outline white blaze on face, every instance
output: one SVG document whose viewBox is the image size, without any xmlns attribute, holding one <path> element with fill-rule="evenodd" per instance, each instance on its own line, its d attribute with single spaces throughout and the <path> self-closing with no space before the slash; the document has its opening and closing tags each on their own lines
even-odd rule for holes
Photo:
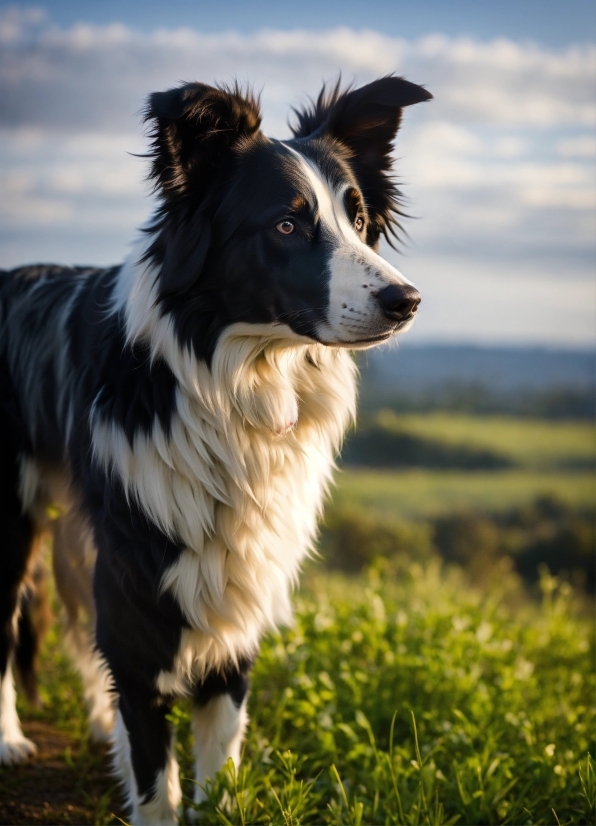
<svg viewBox="0 0 596 826">
<path fill-rule="evenodd" d="M 332 187 L 313 162 L 288 147 L 299 160 L 302 172 L 306 178 L 316 198 L 319 216 L 324 236 L 331 243 L 333 251 L 329 260 L 329 293 L 326 322 L 319 323 L 317 332 L 324 343 L 356 347 L 374 343 L 390 336 L 397 324 L 385 316 L 375 296 L 383 289 L 393 284 L 408 285 L 412 283 L 365 244 L 350 221 L 346 210 L 344 196 L 350 184 L 346 183 L 337 188 Z"/>
</svg>

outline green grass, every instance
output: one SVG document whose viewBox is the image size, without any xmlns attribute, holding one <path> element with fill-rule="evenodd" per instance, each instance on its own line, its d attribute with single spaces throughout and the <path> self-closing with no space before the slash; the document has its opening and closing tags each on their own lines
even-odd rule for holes
<svg viewBox="0 0 596 826">
<path fill-rule="evenodd" d="M 425 569 L 414 564 L 400 570 L 379 567 L 358 579 L 313 573 L 296 601 L 296 626 L 266 639 L 255 667 L 249 706 L 251 718 L 240 772 L 223 769 L 209 788 L 209 803 L 201 805 L 203 823 L 234 824 L 272 823 L 295 826 L 311 824 L 586 824 L 594 822 L 596 783 L 588 752 L 593 750 L 594 714 L 594 639 L 592 619 L 582 614 L 569 587 L 545 576 L 541 605 L 530 603 L 506 577 L 488 594 L 470 588 L 455 569 L 443 574 L 434 562 Z M 43 713 L 80 736 L 83 717 L 79 683 L 65 667 L 54 637 L 45 657 L 44 695 L 50 707 Z M 174 710 L 186 806 L 192 793 L 188 708 L 183 703 Z M 90 822 L 117 822 L 96 809 Z M 114 810 L 102 799 L 101 812 Z"/>
<path fill-rule="evenodd" d="M 525 470 L 515 470 L 475 472 L 410 470 L 396 471 L 380 471 L 348 469 L 344 468 L 336 477 L 337 484 L 333 492 L 333 502 L 339 507 L 358 505 L 368 511 L 415 519 L 435 516 L 466 509 L 496 512 L 528 504 L 542 494 L 558 496 L 565 503 L 578 507 L 593 507 L 596 496 L 596 482 L 592 472 L 545 472 Z"/>
<path fill-rule="evenodd" d="M 596 451 L 596 433 L 593 423 L 583 422 L 564 422 L 502 416 L 474 416 L 444 412 L 408 414 L 396 414 L 390 411 L 382 411 L 378 418 L 380 425 L 388 429 L 426 439 L 434 440 L 452 446 L 490 450 L 523 467 L 543 469 L 576 465 L 593 467 Z"/>
<path fill-rule="evenodd" d="M 208 788 L 209 802 L 201 807 L 202 823 L 359 826 L 366 824 L 594 824 L 596 817 L 596 781 L 594 773 L 594 623 L 568 586 L 544 575 L 541 604 L 528 601 L 512 576 L 499 569 L 489 590 L 475 590 L 456 568 L 441 572 L 437 559 L 423 567 L 398 560 L 378 564 L 366 578 L 312 573 L 296 600 L 296 626 L 265 640 L 254 671 L 249 707 L 251 717 L 241 770 L 224 769 Z M 410 470 L 398 471 L 342 470 L 332 497 L 337 512 L 367 513 L 371 520 L 389 517 L 429 543 L 429 519 L 459 511 L 495 513 L 523 507 L 542 495 L 554 495 L 574 508 L 593 508 L 596 486 L 593 473 L 579 469 L 594 456 L 593 428 L 589 425 L 439 414 L 394 417 L 388 424 L 424 438 L 498 451 L 520 466 L 513 470 L 478 472 Z M 24 719 L 43 721 L 69 734 L 73 744 L 62 758 L 61 775 L 71 777 L 73 792 L 87 802 L 87 823 L 117 823 L 118 794 L 109 781 L 96 785 L 105 756 L 75 743 L 85 737 L 85 718 L 80 683 L 61 650 L 58 628 L 52 628 L 43 656 L 42 711 L 31 711 L 19 700 Z M 188 706 L 182 702 L 173 711 L 186 805 L 190 805 L 193 790 Z M 0 796 L 12 787 L 8 770 L 0 770 Z"/>
</svg>

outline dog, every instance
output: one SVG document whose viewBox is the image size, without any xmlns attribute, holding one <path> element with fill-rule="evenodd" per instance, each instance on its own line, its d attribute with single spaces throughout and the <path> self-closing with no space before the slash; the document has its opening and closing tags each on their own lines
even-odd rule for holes
<svg viewBox="0 0 596 826">
<path fill-rule="evenodd" d="M 30 596 L 43 532 L 52 531 L 56 585 L 66 610 L 66 631 L 82 674 L 92 736 L 110 741 L 133 823 L 175 823 L 181 794 L 168 714 L 176 697 L 193 698 L 197 804 L 205 799 L 205 784 L 230 756 L 238 764 L 245 726 L 249 673 L 263 633 L 291 620 L 290 592 L 315 539 L 317 522 L 342 440 L 355 412 L 356 371 L 350 351 L 372 347 L 411 327 L 420 299 L 418 291 L 377 253 L 380 238 L 400 234 L 400 194 L 391 175 L 391 152 L 404 107 L 431 99 L 426 89 L 393 75 L 357 89 L 326 88 L 296 115 L 290 141 L 265 138 L 257 99 L 239 88 L 192 83 L 150 95 L 144 115 L 150 130 L 150 176 L 160 200 L 156 213 L 124 265 L 107 268 L 38 265 L 0 272 L 0 506 L 3 537 L 0 558 L 0 762 L 8 765 L 29 757 L 36 748 L 22 733 L 16 712 L 11 663 L 17 659 L 19 618 Z"/>
</svg>

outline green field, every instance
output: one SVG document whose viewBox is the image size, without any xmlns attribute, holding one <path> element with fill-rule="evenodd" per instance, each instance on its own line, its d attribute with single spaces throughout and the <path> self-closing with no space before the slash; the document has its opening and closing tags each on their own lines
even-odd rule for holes
<svg viewBox="0 0 596 826">
<path fill-rule="evenodd" d="M 475 591 L 454 569 L 446 575 L 436 563 L 397 570 L 378 567 L 357 580 L 329 574 L 313 574 L 296 600 L 296 623 L 292 629 L 267 637 L 256 665 L 249 707 L 251 718 L 240 773 L 223 770 L 209 789 L 209 801 L 201 806 L 202 824 L 334 824 L 340 826 L 371 824 L 586 824 L 594 823 L 596 784 L 589 752 L 594 744 L 594 632 L 592 618 L 584 615 L 569 587 L 544 577 L 542 604 L 528 603 L 513 579 L 503 577 L 490 592 Z M 66 665 L 54 631 L 44 655 L 43 690 L 45 710 L 33 712 L 23 707 L 25 727 L 49 723 L 73 741 L 38 773 L 35 795 L 49 801 L 36 818 L 5 820 L 1 822 L 116 823 L 120 803 L 114 783 L 95 779 L 107 759 L 76 744 L 85 727 L 79 682 Z M 187 807 L 192 793 L 188 708 L 183 704 L 173 711 Z M 0 804 L 16 794 L 25 796 L 26 772 L 34 766 L 0 769 Z M 55 800 L 79 800 L 75 809 Z"/>
<path fill-rule="evenodd" d="M 453 413 L 400 414 L 385 410 L 363 422 L 364 427 L 376 427 L 379 432 L 405 434 L 430 443 L 488 451 L 507 460 L 516 467 L 501 469 L 474 470 L 411 468 L 373 468 L 345 466 L 337 476 L 332 498 L 335 505 L 340 508 L 356 505 L 370 512 L 410 519 L 423 519 L 463 510 L 475 510 L 495 513 L 526 505 L 541 496 L 555 496 L 567 505 L 578 508 L 593 507 L 596 500 L 595 453 L 595 429 L 592 423 L 547 421 L 501 416 L 473 416 Z"/>
<path fill-rule="evenodd" d="M 454 447 L 464 446 L 468 448 L 491 450 L 519 466 L 530 469 L 551 469 L 574 465 L 594 468 L 596 452 L 596 431 L 592 422 L 551 421 L 503 416 L 473 416 L 448 412 L 399 414 L 386 410 L 380 412 L 375 420 L 385 429 L 439 442 Z"/>
<path fill-rule="evenodd" d="M 596 493 L 596 482 L 593 474 L 588 472 L 546 472 L 518 470 L 475 472 L 410 470 L 388 471 L 345 468 L 337 475 L 333 498 L 334 505 L 342 508 L 357 505 L 372 513 L 390 514 L 407 519 L 416 519 L 445 514 L 457 510 L 478 510 L 496 512 L 528 504 L 541 495 L 555 495 L 565 503 L 578 507 L 593 507 Z"/>
</svg>

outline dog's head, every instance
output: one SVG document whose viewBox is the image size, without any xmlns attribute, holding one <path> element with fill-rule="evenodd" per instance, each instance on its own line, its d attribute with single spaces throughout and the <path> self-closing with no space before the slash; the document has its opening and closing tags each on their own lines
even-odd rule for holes
<svg viewBox="0 0 596 826">
<path fill-rule="evenodd" d="M 159 271 L 158 295 L 164 312 L 172 313 L 180 336 L 203 351 L 212 349 L 222 328 L 236 322 L 283 325 L 295 334 L 329 345 L 362 348 L 385 340 L 411 325 L 420 299 L 417 290 L 376 252 L 381 234 L 390 240 L 399 228 L 399 193 L 390 174 L 392 142 L 399 128 L 403 107 L 432 98 L 426 90 L 397 77 L 385 77 L 361 88 L 342 92 L 338 85 L 328 93 L 325 88 L 309 109 L 298 111 L 291 141 L 270 140 L 261 133 L 258 101 L 238 89 L 214 88 L 197 82 L 150 96 L 146 115 L 152 126 L 152 176 L 162 199 L 148 255 Z"/>
</svg>

